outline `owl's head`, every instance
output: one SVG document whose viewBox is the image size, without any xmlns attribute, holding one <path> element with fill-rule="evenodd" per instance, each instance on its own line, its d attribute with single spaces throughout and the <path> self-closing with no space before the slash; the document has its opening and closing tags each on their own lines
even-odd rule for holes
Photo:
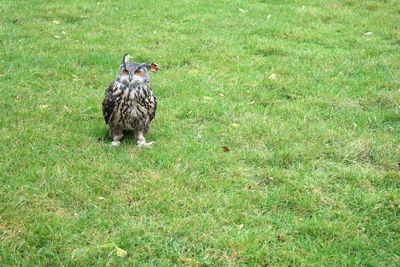
<svg viewBox="0 0 400 267">
<path fill-rule="evenodd" d="M 122 59 L 122 60 L 116 79 L 120 82 L 126 85 L 136 83 L 150 84 L 150 80 L 149 71 L 159 71 L 158 65 L 155 63 L 150 64 L 144 63 L 128 62 L 129 55 L 125 54 Z"/>
</svg>

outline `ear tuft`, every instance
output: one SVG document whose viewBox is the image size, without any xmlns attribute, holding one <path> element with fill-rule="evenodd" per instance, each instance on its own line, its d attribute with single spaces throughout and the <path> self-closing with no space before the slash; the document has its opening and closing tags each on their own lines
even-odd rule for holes
<svg viewBox="0 0 400 267">
<path fill-rule="evenodd" d="M 155 72 L 159 71 L 161 69 L 159 68 L 157 63 L 151 63 L 149 69 L 150 71 Z"/>
<path fill-rule="evenodd" d="M 124 55 L 121 63 L 124 64 L 124 63 L 128 63 L 129 57 L 130 57 L 128 53 L 124 54 Z"/>
</svg>

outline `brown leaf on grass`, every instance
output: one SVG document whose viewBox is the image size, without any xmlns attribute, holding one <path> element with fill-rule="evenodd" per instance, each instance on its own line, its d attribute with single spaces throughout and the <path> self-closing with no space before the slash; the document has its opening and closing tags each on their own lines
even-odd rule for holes
<svg viewBox="0 0 400 267">
<path fill-rule="evenodd" d="M 155 72 L 159 71 L 160 69 L 157 63 L 151 63 L 150 67 L 150 71 Z"/>
<path fill-rule="evenodd" d="M 95 74 L 93 77 L 94 82 L 95 81 L 97 81 L 97 76 Z"/>
<path fill-rule="evenodd" d="M 57 76 L 56 75 L 56 73 L 52 72 L 53 73 L 49 73 L 48 76 L 51 77 Z"/>
<path fill-rule="evenodd" d="M 400 168 L 400 162 L 397 162 L 396 167 L 399 168 Z"/>
<path fill-rule="evenodd" d="M 222 152 L 229 152 L 230 150 L 227 146 L 223 146 L 221 149 Z"/>
<path fill-rule="evenodd" d="M 247 217 L 248 216 L 247 212 L 242 212 L 242 216 Z"/>
<path fill-rule="evenodd" d="M 278 239 L 279 241 L 283 241 L 284 239 L 284 235 L 281 233 L 278 234 Z"/>
<path fill-rule="evenodd" d="M 240 224 L 239 227 L 240 230 L 244 228 L 244 224 Z"/>
</svg>

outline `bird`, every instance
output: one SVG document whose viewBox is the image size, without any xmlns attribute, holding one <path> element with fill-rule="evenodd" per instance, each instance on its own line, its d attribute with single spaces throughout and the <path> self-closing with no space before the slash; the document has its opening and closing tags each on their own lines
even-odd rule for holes
<svg viewBox="0 0 400 267">
<path fill-rule="evenodd" d="M 139 147 L 144 146 L 149 147 L 154 142 L 146 142 L 144 135 L 149 131 L 150 123 L 155 117 L 157 106 L 157 100 L 150 87 L 150 77 L 149 72 L 154 72 L 159 71 L 158 64 L 154 63 L 149 64 L 145 63 L 129 62 L 129 54 L 125 54 L 122 59 L 117 75 L 114 81 L 110 83 L 105 92 L 105 97 L 102 103 L 102 110 L 104 119 L 109 128 L 109 135 L 112 140 L 111 146 L 120 146 L 120 141 L 123 136 L 124 131 L 133 131 Z"/>
</svg>

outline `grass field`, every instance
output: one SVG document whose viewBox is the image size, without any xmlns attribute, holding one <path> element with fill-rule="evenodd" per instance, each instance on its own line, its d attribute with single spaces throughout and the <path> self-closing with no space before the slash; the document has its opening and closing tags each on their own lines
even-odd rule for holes
<svg viewBox="0 0 400 267">
<path fill-rule="evenodd" d="M 396 0 L 378 1 L 341 0 L 187 1 L 0 1 L 0 131 L 1 153 L 0 178 L 0 266 L 179 265 L 338 265 L 400 266 L 400 2 Z M 111 147 L 100 108 L 106 87 L 114 78 L 123 53 L 129 53 L 135 61 L 158 62 L 162 71 L 152 74 L 152 85 L 159 102 L 158 113 L 146 140 L 155 142 L 152 148 L 137 148 L 132 137 L 125 138 L 120 147 Z"/>
</svg>

